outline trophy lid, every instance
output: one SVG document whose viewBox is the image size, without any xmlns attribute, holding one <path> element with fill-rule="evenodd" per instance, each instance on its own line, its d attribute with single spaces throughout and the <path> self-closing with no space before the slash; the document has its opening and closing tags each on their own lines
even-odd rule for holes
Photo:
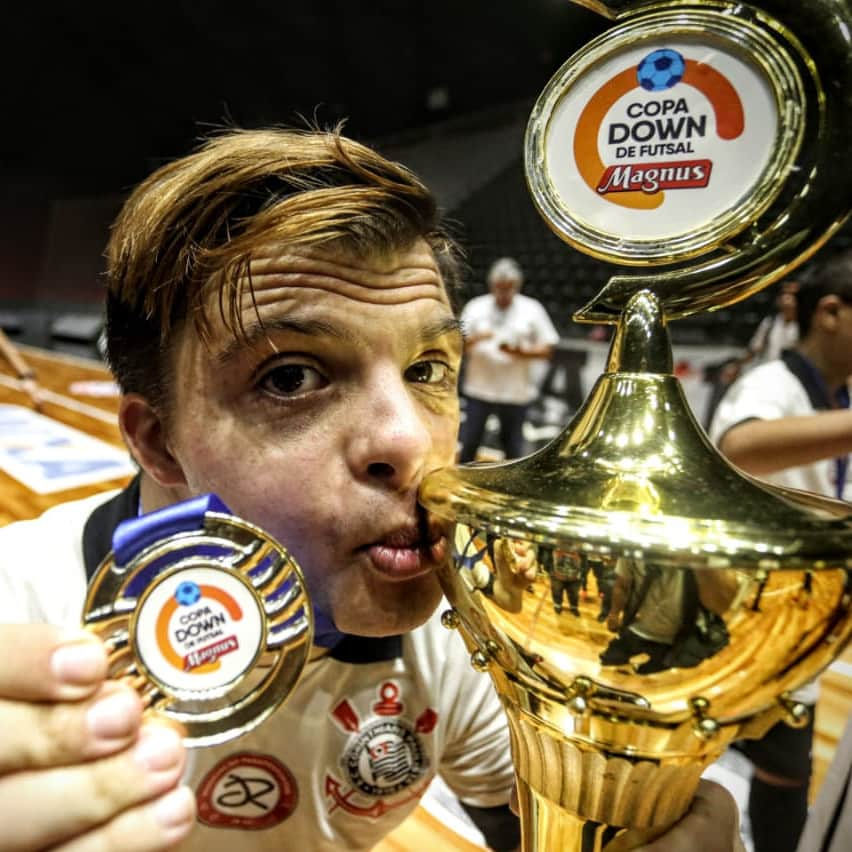
<svg viewBox="0 0 852 852">
<path fill-rule="evenodd" d="M 722 458 L 694 418 L 672 367 L 669 336 L 657 297 L 645 290 L 632 298 L 613 339 L 607 370 L 564 432 L 542 450 L 511 463 L 463 465 L 434 472 L 421 485 L 421 502 L 435 514 L 504 536 L 515 536 L 545 544 L 572 544 L 580 551 L 650 559 L 660 564 L 715 568 L 737 567 L 757 570 L 852 567 L 852 507 L 843 502 L 769 484 L 746 475 Z"/>
</svg>

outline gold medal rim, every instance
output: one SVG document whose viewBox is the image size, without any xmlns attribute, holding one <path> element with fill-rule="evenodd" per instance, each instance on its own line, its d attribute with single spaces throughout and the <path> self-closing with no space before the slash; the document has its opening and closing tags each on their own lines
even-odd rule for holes
<svg viewBox="0 0 852 852">
<path fill-rule="evenodd" d="M 312 648 L 314 627 L 307 584 L 300 566 L 286 548 L 262 529 L 238 517 L 218 512 L 206 512 L 203 529 L 174 533 L 154 542 L 124 565 L 117 565 L 111 552 L 101 563 L 89 585 L 83 611 L 83 626 L 101 638 L 110 650 L 111 668 L 124 656 L 131 660 L 136 672 L 122 674 L 123 668 L 110 675 L 131 681 L 152 709 L 180 723 L 185 731 L 184 741 L 187 746 L 197 747 L 224 743 L 254 728 L 270 716 L 292 691 L 304 672 Z M 225 685 L 209 689 L 207 697 L 200 691 L 176 688 L 155 675 L 145 663 L 134 637 L 139 609 L 154 588 L 171 576 L 190 567 L 221 570 L 237 578 L 250 589 L 261 614 L 261 636 L 251 665 Z M 170 548 L 176 550 L 201 539 L 227 541 L 237 550 L 253 537 L 275 549 L 283 559 L 278 569 L 292 576 L 298 585 L 298 597 L 288 605 L 287 610 L 304 609 L 307 629 L 294 641 L 272 646 L 269 641 L 270 626 L 277 618 L 269 612 L 261 592 L 241 569 L 217 565 L 214 557 L 190 556 L 158 574 L 137 598 L 124 598 L 124 591 L 139 568 L 168 553 Z M 232 702 L 216 709 L 216 703 L 245 681 L 267 655 L 272 655 L 269 670 L 258 684 Z M 180 705 L 191 701 L 196 709 L 186 709 Z"/>
</svg>

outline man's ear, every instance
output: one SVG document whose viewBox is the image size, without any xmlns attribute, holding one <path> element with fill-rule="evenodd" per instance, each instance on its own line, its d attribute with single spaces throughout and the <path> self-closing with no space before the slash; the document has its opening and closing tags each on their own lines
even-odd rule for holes
<svg viewBox="0 0 852 852">
<path fill-rule="evenodd" d="M 181 465 L 172 453 L 168 445 L 165 429 L 161 418 L 145 398 L 137 394 L 127 394 L 122 397 L 119 410 L 119 424 L 124 440 L 138 464 L 162 487 L 171 487 L 187 485 Z"/>
</svg>

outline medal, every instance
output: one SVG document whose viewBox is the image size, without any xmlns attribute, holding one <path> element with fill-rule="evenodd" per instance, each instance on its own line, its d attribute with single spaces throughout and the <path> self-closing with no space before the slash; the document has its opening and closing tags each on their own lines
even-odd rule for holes
<svg viewBox="0 0 852 852">
<path fill-rule="evenodd" d="M 82 623 L 105 642 L 109 656 L 108 677 L 130 683 L 141 695 L 146 707 L 182 724 L 186 743 L 189 747 L 223 743 L 253 728 L 273 712 L 292 691 L 304 667 L 312 645 L 313 625 L 306 585 L 300 569 L 284 547 L 258 527 L 232 515 L 219 498 L 210 493 L 121 523 L 113 535 L 113 549 L 100 565 L 88 588 Z"/>
</svg>

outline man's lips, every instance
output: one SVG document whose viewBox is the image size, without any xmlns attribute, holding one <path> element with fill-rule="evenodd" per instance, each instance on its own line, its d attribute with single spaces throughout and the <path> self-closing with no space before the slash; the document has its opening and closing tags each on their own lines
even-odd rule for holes
<svg viewBox="0 0 852 852">
<path fill-rule="evenodd" d="M 363 548 L 370 558 L 372 568 L 390 580 L 407 580 L 429 572 L 442 557 L 445 551 L 445 542 L 440 529 L 424 525 L 409 525 L 395 530 Z"/>
</svg>

